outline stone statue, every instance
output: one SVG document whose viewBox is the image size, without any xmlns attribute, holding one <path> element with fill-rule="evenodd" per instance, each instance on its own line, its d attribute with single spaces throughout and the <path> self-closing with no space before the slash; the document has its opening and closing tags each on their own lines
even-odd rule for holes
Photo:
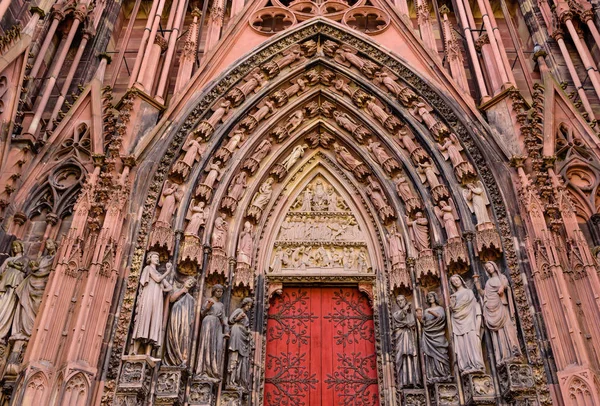
<svg viewBox="0 0 600 406">
<path fill-rule="evenodd" d="M 204 227 L 207 215 L 204 202 L 201 201 L 196 204 L 191 206 L 187 218 L 189 221 L 184 231 L 184 235 L 192 235 L 198 237 L 199 233 L 201 227 Z"/>
<path fill-rule="evenodd" d="M 158 217 L 156 222 L 162 225 L 162 226 L 171 227 L 172 218 L 177 208 L 177 204 L 181 199 L 181 191 L 179 191 L 177 184 L 173 183 L 166 182 L 159 205 L 161 207 L 161 211 Z"/>
<path fill-rule="evenodd" d="M 381 186 L 372 176 L 368 176 L 368 184 L 366 188 L 366 192 L 369 197 L 377 210 L 382 220 L 386 221 L 390 218 L 396 217 L 395 216 L 394 212 L 387 202 L 387 198 L 385 196 Z"/>
<path fill-rule="evenodd" d="M 312 197 L 313 199 L 312 191 L 310 187 L 307 187 L 304 191 L 302 197 L 302 202 L 300 210 L 304 212 L 309 212 L 313 209 L 311 207 L 312 205 Z"/>
<path fill-rule="evenodd" d="M 27 265 L 28 259 L 24 254 L 24 245 L 20 240 L 14 240 L 11 245 L 11 256 L 7 258 L 0 267 L 0 339 L 5 342 L 10 332 L 18 305 L 18 299 L 17 290 L 20 284 L 24 281 L 27 270 Z"/>
<path fill-rule="evenodd" d="M 375 78 L 374 82 L 382 85 L 392 94 L 397 97 L 402 93 L 403 87 L 399 85 L 396 81 L 398 78 L 386 69 L 383 69 L 375 73 Z"/>
<path fill-rule="evenodd" d="M 459 142 L 454 135 L 451 135 L 438 145 L 438 147 L 446 160 L 449 158 L 454 168 L 465 161 L 460 152 L 463 149 Z"/>
<path fill-rule="evenodd" d="M 450 279 L 450 283 L 454 290 L 450 298 L 450 305 L 452 325 L 452 332 L 456 356 L 459 369 L 462 375 L 478 372 L 484 372 L 485 370 L 481 341 L 482 333 L 482 310 L 472 290 L 467 287 L 465 282 L 459 275 L 455 274 Z"/>
<path fill-rule="evenodd" d="M 238 264 L 244 264 L 251 267 L 251 257 L 253 249 L 254 243 L 253 239 L 252 224 L 246 220 L 243 230 L 240 234 L 237 253 L 237 260 Z"/>
<path fill-rule="evenodd" d="M 220 367 L 223 351 L 224 343 L 224 339 L 229 337 L 229 330 L 224 306 L 221 301 L 224 291 L 224 286 L 217 284 L 212 287 L 212 297 L 207 300 L 202 307 L 201 311 L 202 321 L 198 346 L 198 360 L 196 370 L 196 374 L 203 378 L 218 381 L 221 377 L 221 371 Z"/>
<path fill-rule="evenodd" d="M 265 182 L 259 187 L 259 191 L 255 194 L 251 203 L 252 206 L 255 206 L 262 210 L 266 207 L 270 200 L 272 195 L 272 186 L 274 179 L 270 177 L 265 180 Z"/>
<path fill-rule="evenodd" d="M 247 158 L 244 162 L 242 169 L 249 170 L 250 174 L 254 174 L 258 168 L 260 163 L 269 153 L 271 151 L 272 145 L 271 141 L 265 138 L 256 148 L 253 153 L 251 157 Z"/>
<path fill-rule="evenodd" d="M 211 237 L 211 246 L 213 249 L 217 248 L 222 249 L 224 248 L 227 240 L 228 229 L 227 224 L 223 217 L 216 217 L 213 230 Z"/>
<path fill-rule="evenodd" d="M 182 148 L 185 152 L 184 156 L 177 161 L 172 169 L 172 173 L 178 174 L 185 180 L 190 172 L 191 169 L 197 160 L 199 160 L 206 149 L 206 144 L 200 142 L 191 135 L 190 136 Z"/>
<path fill-rule="evenodd" d="M 304 154 L 305 149 L 308 148 L 308 145 L 304 144 L 303 145 L 299 145 L 293 148 L 293 149 L 289 156 L 283 161 L 281 165 L 282 165 L 286 172 L 290 170 L 293 166 Z"/>
<path fill-rule="evenodd" d="M 253 302 L 253 298 L 246 298 L 242 300 L 239 308 L 232 313 L 229 318 L 229 323 L 231 326 L 231 331 L 229 343 L 229 358 L 227 386 L 236 388 L 236 387 L 248 389 L 249 385 L 250 361 L 250 355 L 252 340 L 250 329 L 250 321 L 247 312 L 251 309 Z"/>
<path fill-rule="evenodd" d="M 457 219 L 453 208 L 447 201 L 441 200 L 439 206 L 435 206 L 434 210 L 441 223 L 442 227 L 444 227 L 446 231 L 448 240 L 455 238 L 460 238 L 460 233 L 456 221 Z"/>
<path fill-rule="evenodd" d="M 464 197 L 472 213 L 474 213 L 477 220 L 477 225 L 482 225 L 491 222 L 487 207 L 490 203 L 488 199 L 481 181 L 467 184 L 467 190 L 463 190 Z"/>
<path fill-rule="evenodd" d="M 411 199 L 417 198 L 409 185 L 409 183 L 405 176 L 398 174 L 395 180 L 396 189 L 398 194 L 402 199 L 404 203 L 405 203 Z"/>
<path fill-rule="evenodd" d="M 170 303 L 173 303 L 170 313 L 166 332 L 164 361 L 165 365 L 172 366 L 186 367 L 189 360 L 189 350 L 191 335 L 191 331 L 194 320 L 194 313 L 196 301 L 189 292 L 195 284 L 194 278 L 189 278 L 184 281 L 183 287 L 177 290 L 172 291 L 168 297 Z"/>
<path fill-rule="evenodd" d="M 440 305 L 436 292 L 429 292 L 425 298 L 429 306 L 424 312 L 423 309 L 416 309 L 416 316 L 422 326 L 421 348 L 424 355 L 425 365 L 425 370 L 428 383 L 432 383 L 444 381 L 450 379 L 450 365 L 448 353 L 448 342 L 446 338 L 446 316 L 444 308 Z"/>
<path fill-rule="evenodd" d="M 220 167 L 221 163 L 220 161 L 216 160 L 208 166 L 205 170 L 208 174 L 202 183 L 202 185 L 206 186 L 212 189 L 214 185 L 219 178 L 223 168 Z"/>
<path fill-rule="evenodd" d="M 496 362 L 500 365 L 521 356 L 520 346 L 514 321 L 514 313 L 515 309 L 509 282 L 505 275 L 501 274 L 496 263 L 489 261 L 485 263 L 484 267 L 489 278 L 485 284 L 485 288 L 481 289 L 479 278 L 475 279 L 477 287 L 483 300 L 483 314 L 485 323 L 491 334 Z"/>
<path fill-rule="evenodd" d="M 413 243 L 417 251 L 421 252 L 425 250 L 430 249 L 430 243 L 429 224 L 427 219 L 421 211 L 416 211 L 414 220 L 408 220 L 407 222 L 410 230 Z"/>
<path fill-rule="evenodd" d="M 227 196 L 235 200 L 236 202 L 240 200 L 244 194 L 245 190 L 247 186 L 246 184 L 247 180 L 247 175 L 245 171 L 240 171 L 234 178 L 230 186 L 229 185 Z"/>
<path fill-rule="evenodd" d="M 172 264 L 167 261 L 166 268 L 166 272 L 161 275 L 158 270 L 159 260 L 159 253 L 152 251 L 147 254 L 147 265 L 143 270 L 140 279 L 140 289 L 137 300 L 134 327 L 132 337 L 134 343 L 133 352 L 138 355 L 141 344 L 147 344 L 146 351 L 146 355 L 150 355 L 153 346 L 159 346 L 162 342 L 163 308 L 164 308 L 164 292 L 168 292 L 172 290 L 172 286 L 166 279 L 172 272 Z"/>
<path fill-rule="evenodd" d="M 405 250 L 402 235 L 398 232 L 395 224 L 392 224 L 388 237 L 388 242 L 390 254 L 390 260 L 393 269 L 400 269 L 401 265 L 405 260 Z"/>
<path fill-rule="evenodd" d="M 420 373 L 418 363 L 418 355 L 415 337 L 415 327 L 416 325 L 414 316 L 411 310 L 411 305 L 406 300 L 405 296 L 399 295 L 396 299 L 399 309 L 393 313 L 394 328 L 396 373 L 399 387 L 404 388 L 418 385 L 420 381 Z"/>
<path fill-rule="evenodd" d="M 392 173 L 400 169 L 399 165 L 387 152 L 381 145 L 381 143 L 371 140 L 368 145 L 367 148 L 372 154 L 376 160 L 381 166 L 385 170 L 389 173 Z"/>
<path fill-rule="evenodd" d="M 44 291 L 49 277 L 55 255 L 57 250 L 56 243 L 51 239 L 45 240 L 45 254 L 37 261 L 30 261 L 29 266 L 29 273 L 14 291 L 18 299 L 18 304 L 13 321 L 12 329 L 11 340 L 27 340 L 31 336 L 34 324 L 43 296 Z"/>
<path fill-rule="evenodd" d="M 437 175 L 438 171 L 429 160 L 418 163 L 417 171 L 419 175 L 421 180 L 423 184 L 428 184 L 431 189 L 440 185 Z"/>
</svg>

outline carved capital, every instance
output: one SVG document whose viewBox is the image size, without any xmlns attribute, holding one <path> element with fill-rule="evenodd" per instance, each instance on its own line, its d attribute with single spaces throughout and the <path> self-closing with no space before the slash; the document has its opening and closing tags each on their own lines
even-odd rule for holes
<svg viewBox="0 0 600 406">
<path fill-rule="evenodd" d="M 27 216 L 24 212 L 18 211 L 20 212 L 16 212 L 13 216 L 13 222 L 19 226 L 24 224 L 27 220 Z"/>
</svg>

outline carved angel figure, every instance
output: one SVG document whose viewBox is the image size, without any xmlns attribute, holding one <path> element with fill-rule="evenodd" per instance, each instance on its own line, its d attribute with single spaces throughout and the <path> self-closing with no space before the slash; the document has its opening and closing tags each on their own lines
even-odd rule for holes
<svg viewBox="0 0 600 406">
<path fill-rule="evenodd" d="M 228 113 L 231 108 L 231 101 L 225 99 L 221 99 L 220 103 L 218 104 L 218 108 L 216 108 L 211 116 L 207 121 L 214 127 L 222 120 L 223 120 Z"/>
<path fill-rule="evenodd" d="M 221 173 L 222 173 L 221 162 L 216 160 L 208 166 L 205 170 L 208 174 L 202 183 L 202 185 L 206 186 L 212 189 L 217 180 L 219 180 Z"/>
<path fill-rule="evenodd" d="M 191 135 L 190 136 L 182 148 L 185 152 L 184 156 L 179 159 L 175 164 L 171 172 L 180 174 L 183 179 L 187 178 L 191 169 L 195 163 L 197 161 L 201 159 L 202 155 L 206 149 L 206 144 L 200 142 Z"/>
<path fill-rule="evenodd" d="M 438 147 L 447 161 L 449 158 L 454 168 L 465 161 L 460 152 L 463 148 L 462 147 L 456 138 L 454 134 L 449 135 L 443 142 L 438 145 Z"/>
<path fill-rule="evenodd" d="M 401 174 L 396 176 L 395 181 L 396 189 L 398 194 L 406 204 L 408 200 L 416 198 L 416 197 L 409 185 L 409 183 L 405 176 Z"/>
<path fill-rule="evenodd" d="M 443 200 L 439 202 L 439 206 L 435 206 L 434 210 L 442 226 L 446 231 L 448 240 L 455 238 L 460 238 L 460 233 L 456 224 L 457 216 L 454 209 L 450 203 Z"/>
<path fill-rule="evenodd" d="M 382 189 L 380 184 L 371 176 L 367 176 L 368 183 L 366 191 L 375 207 L 378 211 L 381 218 L 385 221 L 389 218 L 393 218 L 395 216 L 392 208 L 388 205 L 387 200 Z"/>
<path fill-rule="evenodd" d="M 480 225 L 491 222 L 487 207 L 490 203 L 487 197 L 485 190 L 480 180 L 476 182 L 467 184 L 467 189 L 463 191 L 463 195 L 472 213 L 474 213 L 477 220 L 477 225 Z"/>
<path fill-rule="evenodd" d="M 485 323 L 491 334 L 495 357 L 498 364 L 503 364 L 521 355 L 520 346 L 514 321 L 515 306 L 511 292 L 510 284 L 506 276 L 500 273 L 498 266 L 495 262 L 489 261 L 484 264 L 488 279 L 483 290 L 477 277 L 475 281 L 481 297 L 483 297 L 483 314 Z"/>
<path fill-rule="evenodd" d="M 303 145 L 299 145 L 293 148 L 292 152 L 288 156 L 281 164 L 287 173 L 293 166 L 304 154 L 306 148 L 308 148 L 308 145 L 304 144 Z"/>
<path fill-rule="evenodd" d="M 427 161 L 418 163 L 417 171 L 421 180 L 423 184 L 428 184 L 430 188 L 433 188 L 440 185 L 440 183 L 437 177 L 438 172 L 434 165 L 428 159 Z"/>
<path fill-rule="evenodd" d="M 234 131 L 233 135 L 228 141 L 224 148 L 232 152 L 236 149 L 239 144 L 244 141 L 244 131 L 238 129 Z"/>
</svg>

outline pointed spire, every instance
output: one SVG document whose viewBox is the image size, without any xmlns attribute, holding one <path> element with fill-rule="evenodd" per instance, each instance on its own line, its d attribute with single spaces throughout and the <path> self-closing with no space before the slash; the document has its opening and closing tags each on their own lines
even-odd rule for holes
<svg viewBox="0 0 600 406">
<path fill-rule="evenodd" d="M 201 11 L 195 7 L 191 14 L 193 16 L 193 20 L 189 27 L 188 32 L 180 59 L 179 70 L 177 76 L 175 87 L 174 94 L 178 94 L 188 82 L 192 75 L 197 57 L 197 51 L 198 47 L 197 43 L 198 37 L 198 21 L 201 16 Z"/>
<path fill-rule="evenodd" d="M 456 37 L 451 23 L 448 18 L 450 11 L 446 5 L 444 5 L 438 10 L 443 17 L 444 42 L 445 55 L 450 67 L 451 75 L 462 89 L 466 92 L 469 92 L 468 84 L 464 67 L 463 59 L 459 43 Z"/>
</svg>

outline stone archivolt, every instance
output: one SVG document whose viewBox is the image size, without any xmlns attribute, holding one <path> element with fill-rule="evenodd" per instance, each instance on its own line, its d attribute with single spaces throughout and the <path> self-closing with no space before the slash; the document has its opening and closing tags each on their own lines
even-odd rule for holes
<svg viewBox="0 0 600 406">
<path fill-rule="evenodd" d="M 479 199 L 474 197 L 473 186 L 485 196 L 486 188 L 480 180 L 454 129 L 419 93 L 354 48 L 320 36 L 290 47 L 233 85 L 226 98 L 234 105 L 221 125 L 218 120 L 202 119 L 194 132 L 206 145 L 206 155 L 192 166 L 189 177 L 175 176 L 171 178 L 185 193 L 170 225 L 173 230 L 183 227 L 192 197 L 200 199 L 213 208 L 205 219 L 205 229 L 198 236 L 196 244 L 210 247 L 213 223 L 217 217 L 226 223 L 229 234 L 223 250 L 230 259 L 237 259 L 237 269 L 215 273 L 206 284 L 222 283 L 231 284 L 234 297 L 254 292 L 262 279 L 308 281 L 313 277 L 373 284 L 375 274 L 392 279 L 392 272 L 404 273 L 394 277 L 404 282 L 372 287 L 379 292 L 374 300 L 401 290 L 412 295 L 412 277 L 434 290 L 447 285 L 448 273 L 460 273 L 469 278 L 477 261 L 462 234 L 462 230 L 475 230 L 476 236 L 485 225 L 487 242 L 477 245 L 477 251 L 498 260 L 501 254 L 500 237 L 494 226 L 489 197 Z M 383 225 L 397 224 L 407 253 L 400 266 L 392 268 L 387 258 L 391 255 Z M 341 195 L 337 185 L 329 177 L 332 173 L 344 186 L 352 189 L 352 203 Z M 251 93 L 268 83 L 269 92 L 262 92 L 249 104 L 244 101 Z M 256 363 L 264 362 L 264 343 L 257 345 L 254 356 Z M 444 262 L 437 261 L 433 247 L 443 243 Z M 423 218 L 418 233 L 408 234 L 409 225 Z M 231 192 L 242 174 L 244 194 Z M 186 274 L 202 274 L 200 260 Z M 490 378 L 485 374 L 468 381 L 473 384 Z M 433 202 L 440 221 L 424 202 Z M 204 382 L 200 376 L 191 387 L 200 389 Z M 321 47 L 326 57 L 315 56 L 313 49 Z M 398 178 L 402 173 L 406 186 L 397 186 Z M 392 372 L 381 367 L 380 378 Z M 253 205 L 260 209 L 260 214 L 249 210 Z M 233 195 L 236 205 L 226 203 Z M 221 114 L 218 107 L 208 114 Z M 174 162 L 185 158 L 185 150 Z M 165 217 L 160 210 L 156 221 Z M 420 397 L 418 390 L 410 395 Z"/>
</svg>

